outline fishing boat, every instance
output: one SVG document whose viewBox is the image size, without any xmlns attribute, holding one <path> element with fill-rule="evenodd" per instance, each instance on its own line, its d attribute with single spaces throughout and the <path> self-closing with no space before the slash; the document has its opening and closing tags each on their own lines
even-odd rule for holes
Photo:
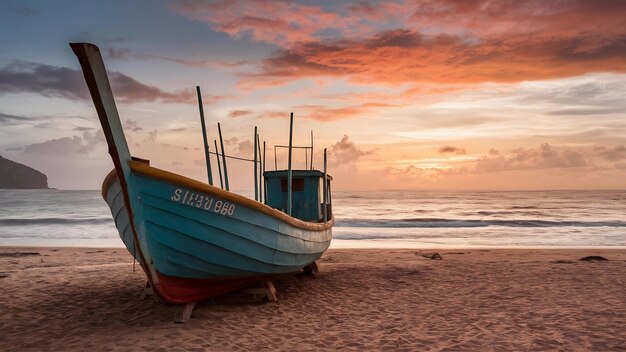
<svg viewBox="0 0 626 352">
<path fill-rule="evenodd" d="M 86 43 L 70 43 L 71 48 L 78 58 L 105 135 L 111 157 L 115 167 L 103 181 L 102 194 L 109 207 L 123 243 L 144 270 L 149 285 L 157 298 L 167 303 L 180 305 L 198 302 L 266 280 L 305 269 L 311 269 L 330 244 L 334 222 L 330 198 L 330 177 L 326 172 L 326 155 L 324 152 L 324 170 L 291 170 L 293 115 L 290 121 L 289 169 L 262 172 L 264 195 L 252 199 L 211 184 L 210 164 L 208 164 L 209 184 L 151 166 L 148 161 L 131 156 L 120 120 L 103 61 L 98 46 Z M 227 182 L 225 155 L 222 146 L 222 153 L 213 152 L 224 159 L 224 174 Z M 203 115 L 202 120 L 206 156 L 209 162 Z M 255 194 L 259 193 L 255 180 Z M 255 131 L 255 144 L 259 138 Z"/>
</svg>

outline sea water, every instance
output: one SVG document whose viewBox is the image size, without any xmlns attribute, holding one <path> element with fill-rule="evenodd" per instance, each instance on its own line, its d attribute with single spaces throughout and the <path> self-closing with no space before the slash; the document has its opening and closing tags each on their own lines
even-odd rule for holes
<svg viewBox="0 0 626 352">
<path fill-rule="evenodd" d="M 333 247 L 404 247 L 408 248 L 449 247 L 626 247 L 626 191 L 534 191 L 512 192 L 472 191 L 380 191 L 376 192 L 334 192 L 332 201 L 336 223 L 333 229 Z M 24 190 L 0 190 L 0 246 L 62 246 L 121 247 L 122 243 L 117 234 L 110 211 L 98 191 Z"/>
</svg>

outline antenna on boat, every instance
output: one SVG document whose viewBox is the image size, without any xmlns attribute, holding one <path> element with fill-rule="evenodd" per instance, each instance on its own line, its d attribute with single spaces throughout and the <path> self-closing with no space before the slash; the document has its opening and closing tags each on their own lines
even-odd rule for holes
<svg viewBox="0 0 626 352">
<path fill-rule="evenodd" d="M 327 189 L 327 151 L 324 147 L 323 164 L 324 169 L 323 176 L 323 220 L 325 224 L 327 221 L 328 214 L 327 195 L 328 190 Z"/>
<path fill-rule="evenodd" d="M 287 179 L 288 183 L 287 187 L 288 189 L 287 210 L 287 214 L 291 216 L 292 211 L 291 206 L 292 208 L 292 157 L 293 123 L 293 111 L 290 115 L 290 126 L 289 137 L 288 160 L 288 172 Z"/>
<path fill-rule="evenodd" d="M 220 123 L 218 123 L 218 130 L 221 148 L 222 154 L 223 166 L 225 190 L 229 191 L 229 183 L 228 179 L 227 166 L 225 153 L 224 146 L 221 129 Z"/>
<path fill-rule="evenodd" d="M 224 189 L 223 183 L 221 167 L 221 165 L 219 157 L 219 150 L 216 139 L 214 141 L 216 152 L 216 154 L 215 152 L 217 163 L 219 176 L 220 182 L 220 188 Z M 223 152 L 222 153 L 223 155 Z"/>
<path fill-rule="evenodd" d="M 257 163 L 258 143 L 257 126 L 255 126 L 254 129 L 254 146 L 253 144 L 254 152 L 254 184 L 255 196 L 255 200 L 258 201 L 259 193 L 258 184 Z"/>
<path fill-rule="evenodd" d="M 196 86 L 199 108 L 203 138 L 204 147 L 206 163 L 207 172 L 209 185 L 213 185 L 212 170 L 211 171 L 210 155 L 208 143 L 207 138 L 206 128 L 204 116 L 203 104 L 202 100 L 200 87 Z"/>
<path fill-rule="evenodd" d="M 313 143 L 313 130 L 311 130 L 311 155 L 310 170 L 313 170 L 313 158 L 314 154 Z"/>
</svg>

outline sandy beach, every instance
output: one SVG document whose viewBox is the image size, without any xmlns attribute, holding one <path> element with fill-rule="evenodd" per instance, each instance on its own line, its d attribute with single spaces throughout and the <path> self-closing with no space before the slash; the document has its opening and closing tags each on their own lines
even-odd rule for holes
<svg viewBox="0 0 626 352">
<path fill-rule="evenodd" d="M 139 300 L 145 278 L 139 269 L 134 273 L 130 255 L 123 249 L 65 248 L 4 248 L 0 249 L 0 281 L 2 288 L 0 299 L 0 351 L 21 351 L 95 350 L 100 351 L 305 350 L 419 350 L 423 351 L 496 350 L 581 350 L 605 351 L 626 349 L 626 249 L 458 249 L 450 250 L 337 249 L 328 251 L 320 261 L 322 274 L 318 279 L 297 274 L 277 281 L 278 303 L 259 303 L 243 293 L 232 293 L 198 305 L 189 321 L 183 324 L 172 323 L 176 307 L 162 305 L 153 299 Z M 601 255 L 609 261 L 579 261 L 588 255 Z M 444 260 L 431 260 L 422 255 L 435 252 L 440 253 Z"/>
</svg>

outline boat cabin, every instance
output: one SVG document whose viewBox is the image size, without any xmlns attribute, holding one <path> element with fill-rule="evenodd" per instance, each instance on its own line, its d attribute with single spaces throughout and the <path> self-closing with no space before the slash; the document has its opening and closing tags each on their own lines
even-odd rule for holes
<svg viewBox="0 0 626 352">
<path fill-rule="evenodd" d="M 330 187 L 331 176 L 327 174 L 327 182 L 326 197 L 324 197 L 324 173 L 318 170 L 292 170 L 292 210 L 290 215 L 304 221 L 324 222 L 324 207 L 326 210 L 326 220 L 332 219 L 332 207 Z M 274 208 L 287 212 L 288 202 L 288 170 L 279 170 L 277 171 L 268 171 L 264 172 L 266 196 L 265 203 Z"/>
</svg>

